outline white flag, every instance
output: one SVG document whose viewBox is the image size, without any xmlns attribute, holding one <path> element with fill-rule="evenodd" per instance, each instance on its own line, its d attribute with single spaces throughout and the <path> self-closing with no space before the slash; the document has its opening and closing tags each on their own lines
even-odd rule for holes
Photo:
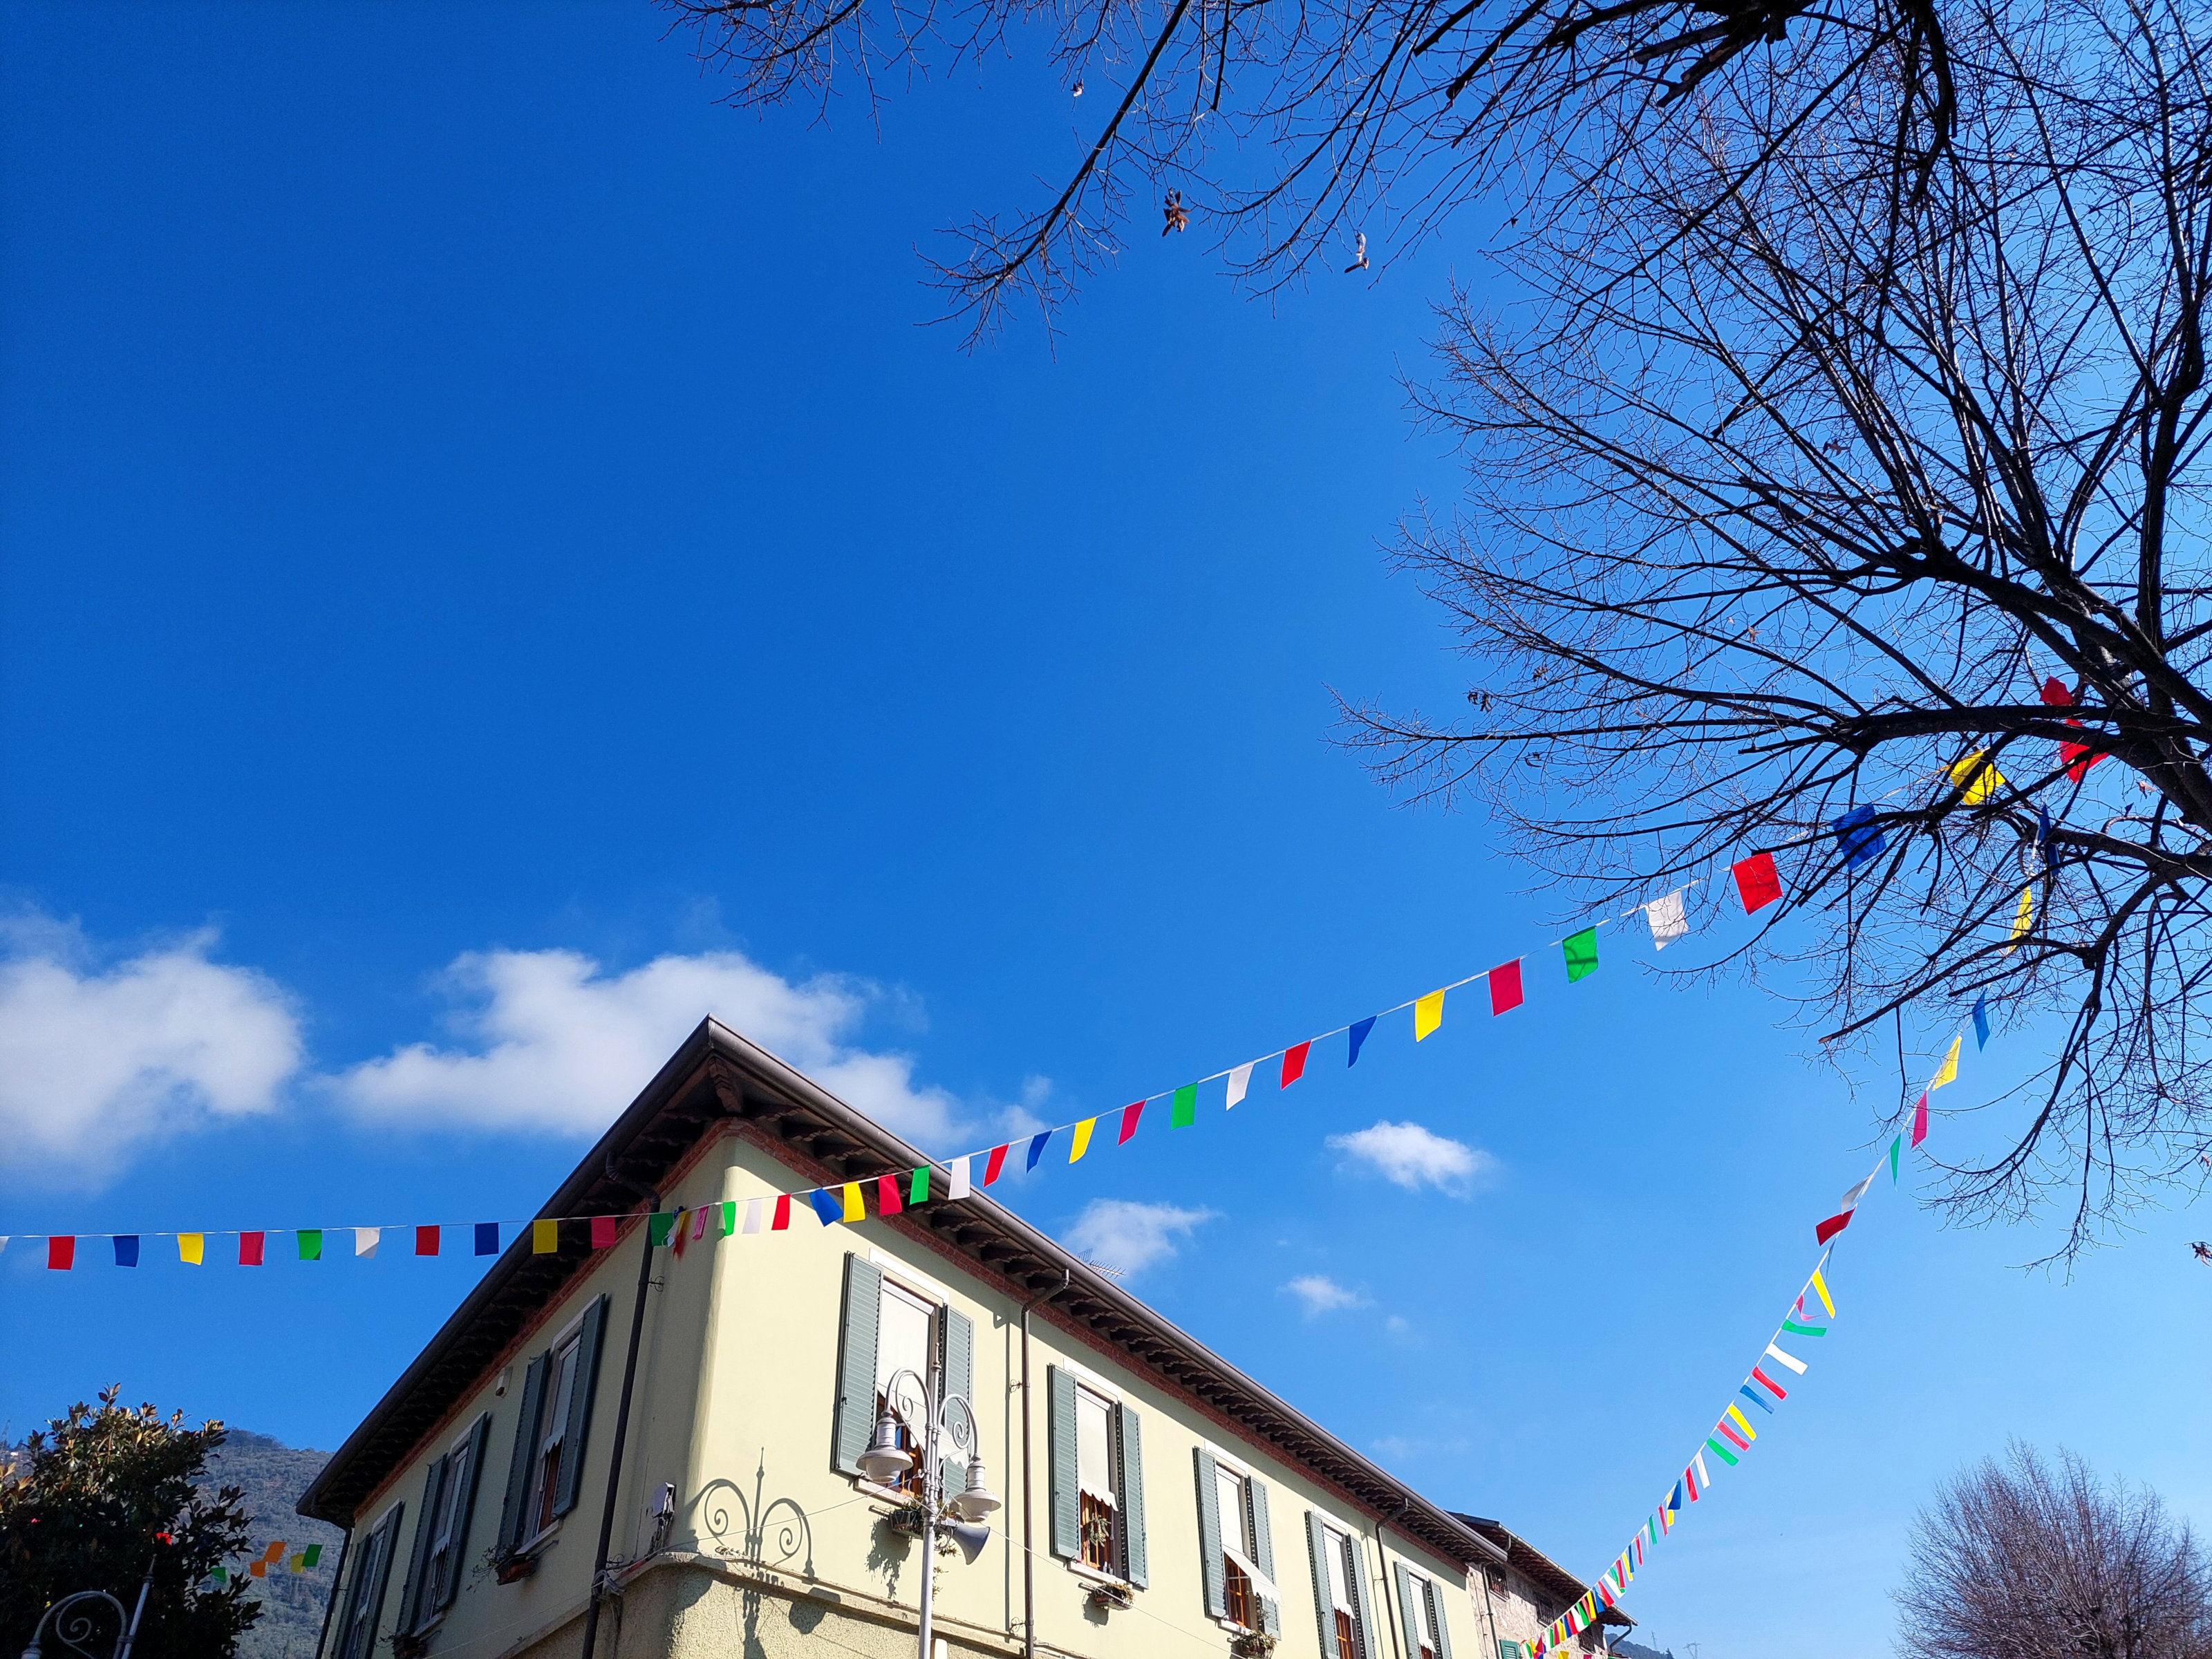
<svg viewBox="0 0 2212 1659">
<path fill-rule="evenodd" d="M 1839 1206 L 1839 1213 L 1851 1212 L 1871 1185 L 1875 1177 L 1871 1175 L 1844 1193 Z"/>
<path fill-rule="evenodd" d="M 949 1161 L 947 1167 L 949 1175 L 948 1201 L 969 1198 L 971 1194 L 970 1157 L 966 1154 Z"/>
<path fill-rule="evenodd" d="M 1709 1487 L 1711 1484 L 1711 1478 L 1707 1471 L 1700 1451 L 1693 1455 L 1692 1464 L 1697 1474 L 1698 1485 L 1701 1490 Z"/>
<path fill-rule="evenodd" d="M 354 1255 L 358 1258 L 374 1257 L 376 1254 L 380 1235 L 380 1228 L 356 1228 Z"/>
<path fill-rule="evenodd" d="M 1676 890 L 1644 907 L 1656 949 L 1663 949 L 1668 944 L 1686 935 L 1689 930 L 1686 922 L 1682 890 Z"/>
<path fill-rule="evenodd" d="M 1765 1351 L 1767 1354 L 1786 1365 L 1796 1373 L 1803 1374 L 1807 1369 L 1806 1364 L 1784 1352 L 1771 1342 Z"/>
<path fill-rule="evenodd" d="M 763 1199 L 756 1197 L 748 1200 L 742 1231 L 744 1234 L 753 1235 L 760 1232 L 763 1225 Z"/>
<path fill-rule="evenodd" d="M 1234 1069 L 1230 1074 L 1227 1087 L 1226 1107 L 1232 1108 L 1245 1097 L 1251 1073 L 1256 1062 L 1248 1062 Z"/>
</svg>

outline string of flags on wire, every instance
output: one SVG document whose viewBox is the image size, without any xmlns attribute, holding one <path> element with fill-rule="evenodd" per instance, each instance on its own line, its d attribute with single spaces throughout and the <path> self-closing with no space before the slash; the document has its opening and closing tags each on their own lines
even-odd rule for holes
<svg viewBox="0 0 2212 1659">
<path fill-rule="evenodd" d="M 797 1218 L 811 1214 L 824 1227 L 891 1215 L 933 1199 L 956 1202 L 998 1182 L 1011 1164 L 1033 1172 L 1059 1143 L 1069 1165 L 1090 1155 L 1103 1125 L 1115 1146 L 1127 1145 L 1164 1103 L 1170 1130 L 1196 1124 L 1200 1090 L 1221 1083 L 1221 1109 L 1234 1110 L 1271 1072 L 1279 1093 L 1305 1076 L 1316 1045 L 1344 1036 L 1346 1066 L 1356 1065 L 1382 1019 L 1411 1010 L 1411 1036 L 1417 1044 L 1442 1029 L 1448 998 L 1480 982 L 1490 1017 L 1500 1017 L 1523 1005 L 1528 955 L 1524 955 L 1297 1042 L 1127 1104 L 935 1164 L 694 1211 L 650 1214 L 655 1246 L 787 1231 Z M 299 1261 L 320 1261 L 330 1252 L 375 1258 L 387 1233 L 412 1237 L 412 1255 L 437 1257 L 451 1248 L 492 1256 L 526 1228 L 534 1254 L 558 1254 L 563 1236 L 584 1230 L 591 1250 L 613 1247 L 623 1222 L 639 1219 L 641 1212 L 453 1224 L 141 1233 L 18 1236 L 46 1243 L 49 1269 L 74 1269 L 80 1243 L 106 1240 L 115 1267 L 137 1267 L 144 1238 L 172 1239 L 180 1264 L 206 1265 L 210 1239 L 234 1240 L 238 1266 L 265 1266 L 271 1241 L 290 1237 Z M 1687 896 L 1702 883 L 1693 882 L 1550 942 L 1571 986 L 1598 970 L 1600 930 L 1642 916 L 1658 950 L 1690 934 Z M 1846 868 L 1857 868 L 1886 851 L 1887 841 L 1873 805 L 1859 805 L 1826 827 Z M 1755 914 L 1784 895 L 1773 851 L 1758 851 L 1730 866 L 1730 879 L 1745 915 Z M 2005 780 L 1977 750 L 1947 770 L 1968 802 L 1986 799 Z M 2022 886 L 2007 949 L 2027 933 L 2033 911 L 2033 886 Z M 1974 1014 L 1978 1030 L 1987 1031 L 1982 1003 Z M 1913 1144 L 1924 1133 L 1925 1097 Z"/>
<path fill-rule="evenodd" d="M 300 1574 L 315 1570 L 319 1565 L 323 1546 L 313 1542 L 289 1553 L 285 1540 L 269 1542 L 262 1554 L 251 1560 L 242 1571 L 220 1564 L 211 1569 L 208 1577 L 219 1585 L 241 1577 L 263 1578 L 274 1571 Z"/>
<path fill-rule="evenodd" d="M 1955 1030 L 1941 1060 L 1872 1170 L 1843 1194 L 1836 1212 L 1814 1224 L 1818 1261 L 1748 1372 L 1657 1505 L 1586 1593 L 1540 1634 L 1532 1659 L 1540 1659 L 1601 1620 L 1603 1608 L 1613 1607 L 1647 1558 L 1682 1517 L 1685 1503 L 1698 1504 L 1712 1486 L 1714 1468 L 1735 1468 L 1751 1453 L 1759 1424 L 1744 1408 L 1773 1417 L 1809 1370 L 1807 1344 L 1825 1337 L 1838 1312 L 1826 1274 L 1837 1237 L 1849 1226 L 1886 1165 L 1895 1185 L 1905 1146 L 1918 1147 L 1927 1137 L 1930 1095 L 1956 1080 L 1966 1027 Z M 1986 1046 L 1990 1032 L 1985 998 L 1978 998 L 1969 1018 L 1978 1049 Z M 1817 1300 L 1818 1312 L 1808 1309 L 1808 1297 Z"/>
</svg>

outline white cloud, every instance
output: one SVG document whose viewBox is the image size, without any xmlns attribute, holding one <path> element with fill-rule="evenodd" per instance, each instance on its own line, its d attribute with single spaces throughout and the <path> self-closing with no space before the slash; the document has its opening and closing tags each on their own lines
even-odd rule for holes
<svg viewBox="0 0 2212 1659">
<path fill-rule="evenodd" d="M 1305 1275 L 1295 1278 L 1281 1287 L 1282 1291 L 1299 1300 L 1310 1319 L 1322 1313 L 1367 1305 L 1365 1297 L 1322 1275 Z"/>
<path fill-rule="evenodd" d="M 1132 1276 L 1176 1254 L 1176 1241 L 1215 1215 L 1213 1211 L 1100 1198 L 1091 1202 L 1064 1236 L 1066 1246 L 1084 1259 Z"/>
<path fill-rule="evenodd" d="M 102 969 L 75 926 L 34 915 L 0 921 L 0 1165 L 33 1169 L 73 1183 L 110 1178 L 140 1146 L 212 1120 L 234 1120 L 270 1110 L 301 1060 L 301 1032 L 289 1000 L 276 985 L 254 971 L 209 961 L 216 935 L 206 931 Z"/>
<path fill-rule="evenodd" d="M 700 1019 L 709 1015 L 775 1054 L 896 1133 L 935 1151 L 959 1128 L 957 1102 L 944 1090 L 915 1085 L 910 1056 L 853 1048 L 849 1041 L 877 994 L 867 983 L 833 975 L 791 982 L 731 951 L 664 956 L 624 974 L 607 975 L 592 959 L 571 951 L 470 952 L 458 958 L 436 982 L 451 1004 L 455 1046 L 413 1043 L 345 1071 L 330 1085 L 360 1113 L 374 1119 L 418 1125 L 583 1133 L 601 1129 L 625 1108 Z"/>
<path fill-rule="evenodd" d="M 1436 1134 L 1415 1122 L 1393 1123 L 1385 1120 L 1361 1131 L 1328 1137 L 1328 1146 L 1368 1166 L 1394 1183 L 1413 1190 L 1429 1184 L 1453 1195 L 1462 1197 L 1498 1168 L 1497 1160 L 1486 1152 Z"/>
</svg>

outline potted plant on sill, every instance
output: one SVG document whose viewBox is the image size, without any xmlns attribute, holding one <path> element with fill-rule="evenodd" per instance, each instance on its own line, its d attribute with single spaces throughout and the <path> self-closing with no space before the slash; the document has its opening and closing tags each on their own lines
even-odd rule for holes
<svg viewBox="0 0 2212 1659">
<path fill-rule="evenodd" d="M 1278 1644 L 1278 1637 L 1263 1631 L 1249 1629 L 1240 1632 L 1232 1638 L 1230 1646 L 1231 1652 L 1239 1659 L 1267 1659 Z"/>
<path fill-rule="evenodd" d="M 1133 1599 L 1127 1586 L 1121 1583 L 1094 1583 L 1090 1588 L 1088 1598 L 1092 1604 L 1102 1610 L 1129 1610 L 1133 1605 Z"/>
</svg>

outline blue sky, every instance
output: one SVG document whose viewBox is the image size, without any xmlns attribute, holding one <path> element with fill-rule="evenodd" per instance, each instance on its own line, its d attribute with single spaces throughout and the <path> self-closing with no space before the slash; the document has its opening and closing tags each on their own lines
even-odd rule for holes
<svg viewBox="0 0 2212 1659">
<path fill-rule="evenodd" d="M 1332 691 L 1446 712 L 1465 688 L 1434 611 L 1377 551 L 1395 515 L 1458 488 L 1446 445 L 1410 426 L 1400 375 L 1421 372 L 1430 301 L 1450 276 L 1483 283 L 1473 226 L 1408 264 L 1251 304 L 1218 278 L 1198 238 L 1139 239 L 1048 341 L 1027 328 L 971 356 L 941 327 L 914 249 L 975 209 L 1019 206 L 1073 150 L 1073 112 L 1032 62 L 971 66 L 869 118 L 734 112 L 649 6 L 70 6 L 0 9 L 0 881 L 7 891 L 0 1231 L 334 1225 L 527 1214 L 709 1001 L 950 1153 L 1008 1123 L 1109 1109 L 1387 1006 L 1554 938 L 1561 918 L 1491 846 L 1481 817 L 1396 803 L 1331 742 Z M 1492 1022 L 1464 994 L 1419 1048 L 1397 1015 L 1348 1073 L 1330 1044 L 1297 1089 L 1022 1184 L 1012 1201 L 1047 1227 L 1148 1261 L 1131 1283 L 1169 1315 L 1443 1502 L 1501 1517 L 1581 1572 L 1598 1571 L 1673 1478 L 1810 1263 L 1810 1225 L 1869 1162 L 1870 1120 L 1894 1101 L 1888 1061 L 1833 1073 L 1761 991 L 1670 979 L 1631 931 L 1580 986 L 1534 958 L 1526 1007 Z M 1905 1526 L 1938 1476 L 2015 1436 L 2075 1449 L 2212 1523 L 2201 1411 L 2208 1278 L 2182 1248 L 2202 1218 L 2160 1212 L 2066 1279 L 2016 1271 L 2047 1234 L 1945 1231 L 1910 1199 L 1878 1189 L 1835 1265 L 1842 1316 L 1784 1417 L 1639 1577 L 1632 1607 L 1656 1642 L 1728 1659 L 1784 1646 L 1820 1659 L 1887 1644 Z M 374 1261 L 48 1274 L 21 1245 L 0 1256 L 0 1419 L 16 1433 L 105 1384 L 306 1444 L 334 1445 L 463 1293 L 472 1260 Z M 1429 1182 L 1331 1143 L 1382 1122 L 1456 1144 Z M 1970 1105 L 2035 1046 L 2013 1033 L 1953 1091 Z"/>
</svg>

